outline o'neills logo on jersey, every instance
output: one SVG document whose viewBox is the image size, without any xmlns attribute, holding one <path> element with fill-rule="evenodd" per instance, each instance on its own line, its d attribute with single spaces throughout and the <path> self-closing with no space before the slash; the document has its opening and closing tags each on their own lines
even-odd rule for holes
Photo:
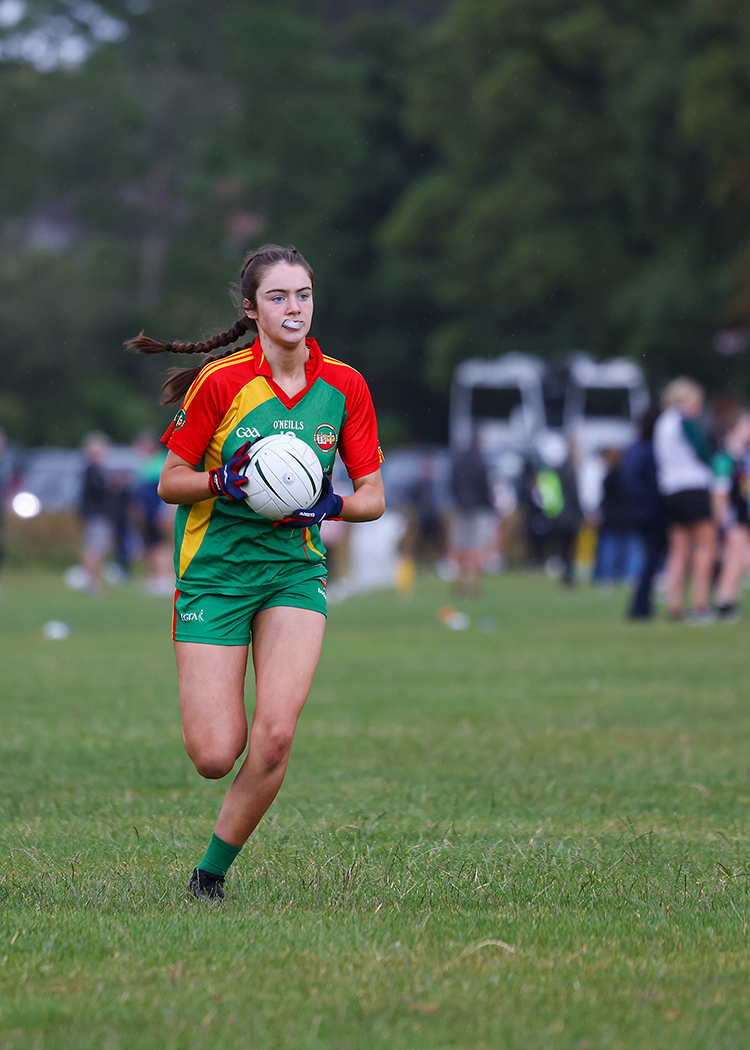
<svg viewBox="0 0 750 1050">
<path fill-rule="evenodd" d="M 332 425 L 322 424 L 316 428 L 313 437 L 314 442 L 319 449 L 324 452 L 329 452 L 335 448 L 338 438 L 338 433 Z"/>
<path fill-rule="evenodd" d="M 287 430 L 300 431 L 304 430 L 304 422 L 297 420 L 276 420 L 273 424 L 274 430 Z"/>
</svg>

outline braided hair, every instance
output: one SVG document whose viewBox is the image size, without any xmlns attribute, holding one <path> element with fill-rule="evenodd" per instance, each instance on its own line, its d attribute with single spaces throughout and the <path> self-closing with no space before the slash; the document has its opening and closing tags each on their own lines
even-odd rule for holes
<svg viewBox="0 0 750 1050">
<path fill-rule="evenodd" d="M 199 366 L 188 368 L 173 368 L 168 371 L 168 377 L 161 390 L 160 404 L 169 404 L 182 401 L 189 388 L 200 372 L 207 364 L 235 353 L 238 348 L 232 348 L 219 355 L 212 352 L 237 342 L 246 331 L 257 332 L 256 322 L 244 315 L 244 304 L 247 300 L 254 309 L 256 302 L 257 290 L 267 271 L 278 263 L 284 262 L 293 265 L 300 265 L 307 271 L 312 286 L 314 278 L 312 269 L 298 250 L 292 246 L 265 245 L 248 255 L 243 265 L 238 284 L 232 288 L 235 305 L 243 311 L 240 317 L 228 331 L 198 343 L 163 343 L 141 334 L 125 343 L 126 348 L 142 354 L 154 355 L 166 352 L 188 354 L 198 353 L 208 355 Z M 253 344 L 247 343 L 241 350 Z"/>
</svg>

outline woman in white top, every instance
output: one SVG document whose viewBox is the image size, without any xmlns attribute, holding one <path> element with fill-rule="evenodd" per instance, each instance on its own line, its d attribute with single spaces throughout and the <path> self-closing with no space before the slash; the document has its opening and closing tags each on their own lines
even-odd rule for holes
<svg viewBox="0 0 750 1050">
<path fill-rule="evenodd" d="M 683 591 L 689 577 L 692 583 L 690 622 L 707 624 L 714 618 L 709 606 L 712 579 L 716 553 L 716 530 L 712 515 L 711 497 L 712 477 L 710 446 L 697 421 L 703 409 L 704 400 L 702 388 L 693 380 L 681 376 L 668 384 L 661 397 L 662 412 L 654 426 L 653 445 L 658 485 L 662 498 L 668 526 L 668 578 L 667 599 L 670 618 L 681 619 L 683 614 Z"/>
</svg>

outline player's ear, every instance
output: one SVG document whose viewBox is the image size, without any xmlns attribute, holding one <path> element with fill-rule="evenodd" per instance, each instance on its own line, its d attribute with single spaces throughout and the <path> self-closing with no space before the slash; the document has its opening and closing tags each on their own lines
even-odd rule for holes
<svg viewBox="0 0 750 1050">
<path fill-rule="evenodd" d="M 254 308 L 252 304 L 246 297 L 243 301 L 243 308 L 245 312 L 246 316 L 252 320 L 257 320 L 257 312 Z"/>
</svg>

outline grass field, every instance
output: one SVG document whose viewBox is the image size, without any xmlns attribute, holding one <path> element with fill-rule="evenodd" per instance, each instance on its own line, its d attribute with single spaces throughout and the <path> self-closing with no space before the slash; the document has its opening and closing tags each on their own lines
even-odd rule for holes
<svg viewBox="0 0 750 1050">
<path fill-rule="evenodd" d="M 451 632 L 435 616 L 448 595 L 441 581 L 420 578 L 413 598 L 380 592 L 332 607 L 324 653 L 281 795 L 229 875 L 227 903 L 203 907 L 185 895 L 186 875 L 203 853 L 227 782 L 202 782 L 182 750 L 167 601 L 145 597 L 135 583 L 96 599 L 68 591 L 56 576 L 29 573 L 5 576 L 0 602 L 0 1050 L 201 1050 L 248 1047 L 252 1050 L 559 1050 L 711 1050 L 746 1046 L 750 1029 L 750 821 L 749 622 L 704 628 L 623 621 L 623 594 L 602 595 L 585 586 L 566 594 L 545 578 L 510 575 L 489 580 L 484 599 L 456 604 L 473 618 L 470 629 Z M 48 641 L 40 630 L 51 619 L 73 627 L 67 640 Z"/>
</svg>

